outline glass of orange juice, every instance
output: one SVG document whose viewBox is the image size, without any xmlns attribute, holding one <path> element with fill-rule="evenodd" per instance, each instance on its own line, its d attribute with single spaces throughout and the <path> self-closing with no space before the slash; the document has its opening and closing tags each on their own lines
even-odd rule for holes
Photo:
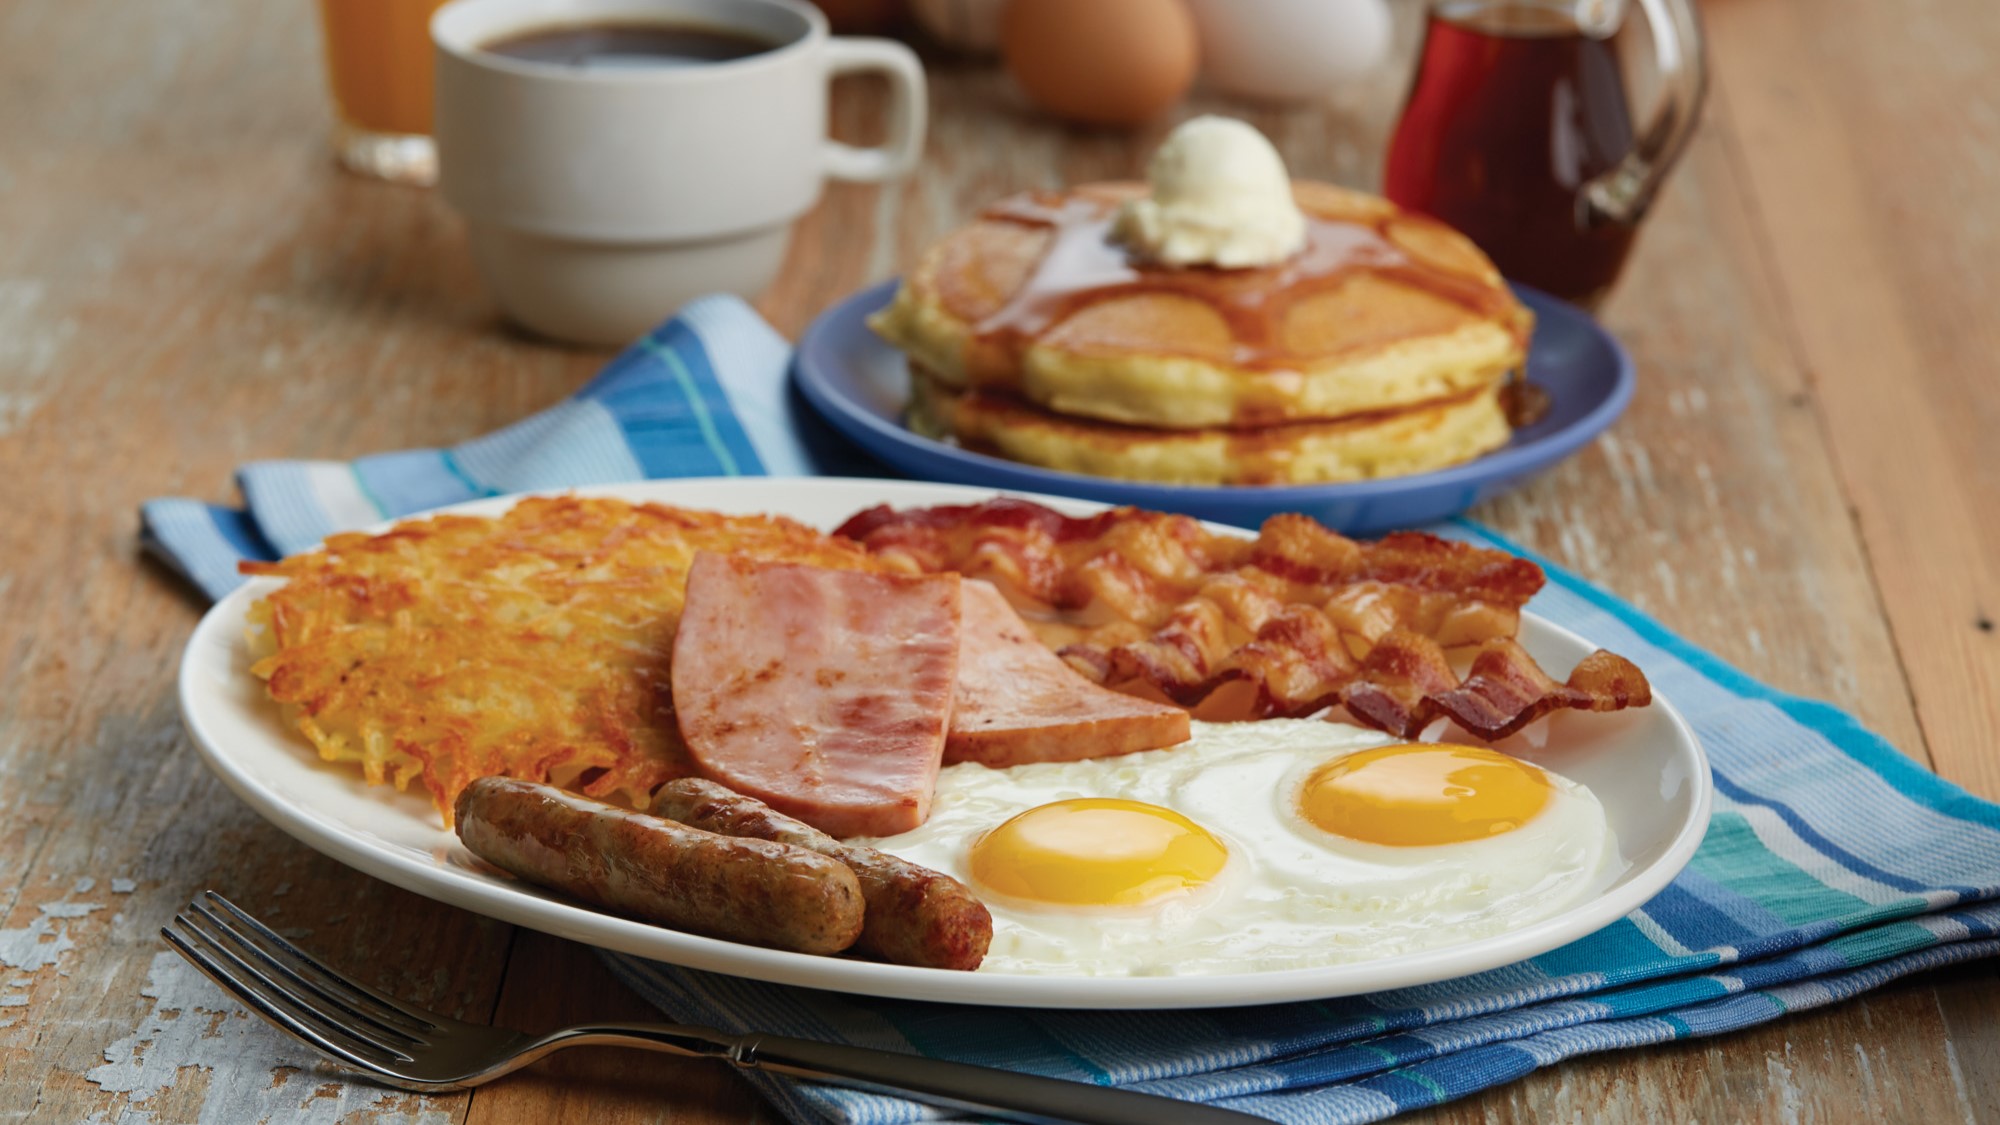
<svg viewBox="0 0 2000 1125">
<path fill-rule="evenodd" d="M 326 52 L 329 84 L 336 115 L 334 146 L 339 163 L 354 172 L 400 182 L 430 185 L 436 180 L 437 158 L 431 135 L 433 104 L 433 58 L 428 26 L 431 15 L 445 0 L 318 0 Z"/>
</svg>

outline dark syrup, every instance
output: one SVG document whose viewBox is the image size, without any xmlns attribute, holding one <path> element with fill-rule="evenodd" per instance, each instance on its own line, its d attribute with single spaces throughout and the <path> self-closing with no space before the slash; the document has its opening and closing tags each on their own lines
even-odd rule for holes
<svg viewBox="0 0 2000 1125">
<path fill-rule="evenodd" d="M 1634 146 L 1633 126 L 1613 41 L 1588 35 L 1565 13 L 1527 4 L 1464 3 L 1440 5 L 1431 15 L 1416 80 L 1387 155 L 1384 194 L 1404 207 L 1435 216 L 1464 232 L 1494 260 L 1504 275 L 1581 304 L 1595 304 L 1615 280 L 1633 243 L 1633 227 L 1586 221 L 1577 201 L 1582 184 L 1615 166 Z"/>
</svg>

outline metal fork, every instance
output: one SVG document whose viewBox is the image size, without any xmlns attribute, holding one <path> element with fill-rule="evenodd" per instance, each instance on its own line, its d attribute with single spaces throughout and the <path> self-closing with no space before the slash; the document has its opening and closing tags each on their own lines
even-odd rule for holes
<svg viewBox="0 0 2000 1125">
<path fill-rule="evenodd" d="M 1158 1096 L 872 1049 L 762 1034 L 733 1035 L 709 1028 L 649 1023 L 587 1023 L 536 1036 L 500 1027 L 467 1023 L 399 1002 L 334 972 L 213 891 L 204 891 L 160 933 L 173 948 L 252 1011 L 322 1051 L 391 1087 L 428 1092 L 470 1088 L 498 1078 L 562 1048 L 591 1045 L 631 1047 L 720 1060 L 745 1070 L 763 1070 L 1021 1121 L 1084 1123 L 1088 1125 L 1246 1125 L 1262 1118 Z"/>
</svg>

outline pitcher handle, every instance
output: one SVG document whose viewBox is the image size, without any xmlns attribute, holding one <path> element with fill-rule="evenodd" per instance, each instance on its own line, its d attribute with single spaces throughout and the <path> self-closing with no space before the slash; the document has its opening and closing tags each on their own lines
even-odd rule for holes
<svg viewBox="0 0 2000 1125">
<path fill-rule="evenodd" d="M 1684 151 L 1694 131 L 1706 94 L 1708 79 L 1704 44 L 1699 19 L 1691 0 L 1637 0 L 1650 23 L 1656 62 L 1664 83 L 1660 107 L 1638 137 L 1631 151 L 1613 168 L 1583 184 L 1578 199 L 1581 220 L 1587 227 L 1605 224 L 1636 225 L 1649 208 L 1666 176 Z"/>
</svg>

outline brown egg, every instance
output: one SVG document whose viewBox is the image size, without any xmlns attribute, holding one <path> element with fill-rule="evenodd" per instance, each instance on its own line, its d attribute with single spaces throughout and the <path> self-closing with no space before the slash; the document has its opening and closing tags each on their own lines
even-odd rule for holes
<svg viewBox="0 0 2000 1125">
<path fill-rule="evenodd" d="M 1079 122 L 1115 126 L 1136 125 L 1161 115 L 1181 99 L 1194 79 L 1198 61 L 1195 23 L 1182 0 L 1010 0 L 1001 19 L 1001 48 L 1006 66 L 1031 101 L 1051 113 Z"/>
</svg>

